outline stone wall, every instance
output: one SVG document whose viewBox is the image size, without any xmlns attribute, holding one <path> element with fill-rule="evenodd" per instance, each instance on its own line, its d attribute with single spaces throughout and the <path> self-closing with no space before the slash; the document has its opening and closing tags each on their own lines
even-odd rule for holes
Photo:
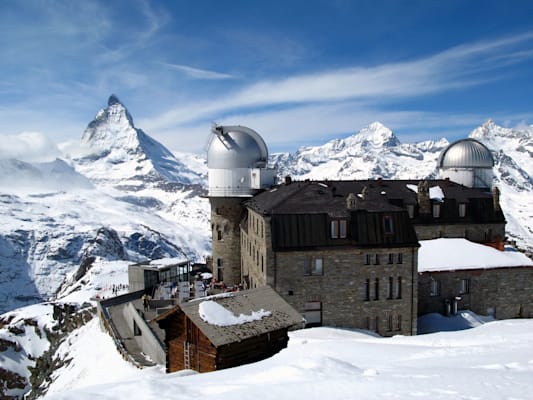
<svg viewBox="0 0 533 400">
<path fill-rule="evenodd" d="M 213 266 L 213 277 L 219 281 L 223 281 L 228 286 L 241 284 L 240 223 L 243 214 L 243 207 L 240 205 L 244 198 L 232 198 L 210 197 L 211 211 L 212 246 Z"/>
<path fill-rule="evenodd" d="M 248 210 L 247 227 L 241 231 L 241 258 L 243 279 L 247 288 L 253 288 L 268 285 L 267 275 L 269 266 L 268 259 L 271 241 L 270 238 L 270 220 L 251 210 Z"/>
<path fill-rule="evenodd" d="M 505 235 L 505 223 L 483 224 L 464 223 L 466 224 L 429 224 L 427 225 L 415 224 L 415 230 L 417 234 L 418 240 L 429 240 L 439 238 L 465 238 L 474 242 L 491 242 L 504 239 Z"/>
<path fill-rule="evenodd" d="M 374 330 L 385 337 L 400 334 L 409 335 L 416 334 L 417 300 L 417 248 L 407 248 L 371 249 L 367 251 L 351 248 L 307 251 L 276 252 L 274 256 L 275 270 L 274 287 L 281 296 L 298 311 L 304 315 L 309 312 L 316 314 L 316 306 L 320 307 L 321 325 Z M 322 259 L 322 273 L 306 275 L 305 259 L 311 259 L 311 264 L 318 258 Z M 393 254 L 393 262 L 389 264 L 389 254 Z M 371 259 L 371 263 L 367 265 L 367 253 Z M 379 258 L 379 264 L 375 264 L 376 253 Z M 398 263 L 398 254 L 401 254 L 401 263 Z M 379 284 L 376 297 L 376 279 Z M 391 289 L 389 294 L 389 281 Z"/>
<path fill-rule="evenodd" d="M 446 314 L 445 303 L 447 299 L 453 306 L 453 299 L 458 296 L 458 309 L 468 309 L 480 315 L 492 315 L 497 319 L 520 318 L 518 317 L 533 318 L 533 267 L 511 267 L 505 268 L 434 272 L 425 272 L 418 275 L 419 297 L 418 311 L 419 315 L 434 312 Z M 461 281 L 467 279 L 468 293 L 462 293 L 465 283 Z"/>
</svg>

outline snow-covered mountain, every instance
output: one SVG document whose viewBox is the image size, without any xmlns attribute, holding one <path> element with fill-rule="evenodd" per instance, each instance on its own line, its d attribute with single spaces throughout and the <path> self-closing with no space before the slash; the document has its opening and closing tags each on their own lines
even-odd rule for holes
<svg viewBox="0 0 533 400">
<path fill-rule="evenodd" d="M 390 129 L 378 122 L 374 122 L 357 133 L 344 139 L 335 139 L 321 146 L 304 147 L 292 154 L 286 153 L 272 155 L 272 162 L 278 170 L 280 177 L 289 176 L 298 179 L 370 179 L 374 178 L 393 179 L 412 179 L 433 178 L 437 176 L 437 161 L 440 154 L 450 143 L 445 139 L 434 141 L 426 141 L 413 144 L 402 144 Z M 507 230 L 510 238 L 516 240 L 518 245 L 533 254 L 533 126 L 525 126 L 511 129 L 498 126 L 492 120 L 488 120 L 469 135 L 485 144 L 493 153 L 496 164 L 494 170 L 494 184 L 500 188 L 502 205 L 508 223 Z"/>
<path fill-rule="evenodd" d="M 109 186 L 128 191 L 140 191 L 150 188 L 161 188 L 167 190 L 173 190 L 184 185 L 201 184 L 205 178 L 189 168 L 177 159 L 168 149 L 139 129 L 134 126 L 133 119 L 126 108 L 114 94 L 108 99 L 108 106 L 97 113 L 95 118 L 88 126 L 82 135 L 81 146 L 85 153 L 74 160 L 77 170 L 100 186 Z"/>
<path fill-rule="evenodd" d="M 125 260 L 135 261 L 168 257 L 186 256 L 199 261 L 209 252 L 208 202 L 203 198 L 205 174 L 195 172 L 177 159 L 169 150 L 134 126 L 132 117 L 116 96 L 111 96 L 107 107 L 99 111 L 94 121 L 90 122 L 82 137 L 81 152 L 76 157 L 45 163 L 29 163 L 12 159 L 0 160 L 0 211 L 2 218 L 0 229 L 0 313 L 22 306 L 54 297 L 61 286 L 64 290 L 73 277 L 81 277 L 75 272 L 90 259 Z"/>
<path fill-rule="evenodd" d="M 374 122 L 357 133 L 344 139 L 335 139 L 321 146 L 303 147 L 293 154 L 274 154 L 272 160 L 282 177 L 287 175 L 301 179 L 365 179 L 381 177 L 385 179 L 402 179 L 427 177 L 435 175 L 436 161 L 441 151 L 449 144 L 445 138 L 438 141 L 427 141 L 414 144 L 401 144 L 399 140 L 390 129 L 378 122 Z"/>
</svg>

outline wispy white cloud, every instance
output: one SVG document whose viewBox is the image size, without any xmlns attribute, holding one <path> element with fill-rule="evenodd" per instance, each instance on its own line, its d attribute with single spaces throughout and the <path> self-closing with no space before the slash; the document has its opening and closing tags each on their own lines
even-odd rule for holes
<svg viewBox="0 0 533 400">
<path fill-rule="evenodd" d="M 143 121 L 147 129 L 162 130 L 188 123 L 198 119 L 216 119 L 228 112 L 239 110 L 242 116 L 247 114 L 246 109 L 252 114 L 257 107 L 282 105 L 286 107 L 310 103 L 349 101 L 357 100 L 369 105 L 381 104 L 382 106 L 403 99 L 423 96 L 478 85 L 500 78 L 497 72 L 500 66 L 491 61 L 495 57 L 510 57 L 512 53 L 516 62 L 532 56 L 527 51 L 520 54 L 522 58 L 516 57 L 517 46 L 530 46 L 533 39 L 533 32 L 498 40 L 473 43 L 452 48 L 425 58 L 364 68 L 358 67 L 345 68 L 292 76 L 287 78 L 264 80 L 229 92 L 221 97 L 203 102 L 181 104 L 157 116 Z M 504 76 L 506 71 L 498 71 Z"/>
<path fill-rule="evenodd" d="M 230 74 L 227 74 L 209 70 L 196 68 L 190 66 L 178 64 L 162 63 L 164 65 L 172 69 L 180 71 L 184 73 L 188 76 L 192 78 L 199 79 L 217 80 L 218 79 L 231 79 L 235 78 Z"/>
<path fill-rule="evenodd" d="M 56 144 L 43 134 L 38 132 L 24 132 L 16 135 L 0 135 L 0 159 L 7 159 L 12 158 L 29 162 L 40 162 L 49 161 L 61 156 L 61 153 Z"/>
</svg>

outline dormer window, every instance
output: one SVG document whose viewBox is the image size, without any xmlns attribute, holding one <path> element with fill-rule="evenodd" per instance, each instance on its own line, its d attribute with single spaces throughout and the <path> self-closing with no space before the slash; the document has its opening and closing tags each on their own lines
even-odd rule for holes
<svg viewBox="0 0 533 400">
<path fill-rule="evenodd" d="M 345 220 L 332 220 L 330 225 L 331 229 L 331 237 L 332 239 L 345 238 L 347 237 L 347 221 Z"/>
<path fill-rule="evenodd" d="M 464 218 L 466 214 L 466 203 L 459 203 L 459 216 L 460 218 Z"/>
<path fill-rule="evenodd" d="M 384 233 L 387 234 L 392 234 L 394 233 L 393 220 L 391 216 L 384 216 L 383 219 L 383 223 Z"/>
</svg>

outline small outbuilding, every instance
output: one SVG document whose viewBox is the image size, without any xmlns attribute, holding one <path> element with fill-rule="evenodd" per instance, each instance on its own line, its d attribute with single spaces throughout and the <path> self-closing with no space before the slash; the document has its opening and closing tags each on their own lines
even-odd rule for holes
<svg viewBox="0 0 533 400">
<path fill-rule="evenodd" d="M 151 323 L 157 323 L 165 333 L 165 344 L 167 352 L 166 371 L 171 372 L 187 369 L 205 372 L 229 368 L 266 359 L 286 347 L 289 339 L 288 330 L 303 328 L 304 318 L 267 285 L 256 289 L 226 293 L 194 300 L 179 305 L 155 318 Z"/>
<path fill-rule="evenodd" d="M 461 238 L 441 238 L 439 239 L 420 241 L 421 246 L 418 259 L 418 315 L 439 312 L 445 315 L 454 314 L 461 310 L 470 310 L 479 315 L 489 315 L 497 319 L 522 318 L 533 318 L 533 261 L 523 254 L 510 247 L 502 251 Z"/>
</svg>

